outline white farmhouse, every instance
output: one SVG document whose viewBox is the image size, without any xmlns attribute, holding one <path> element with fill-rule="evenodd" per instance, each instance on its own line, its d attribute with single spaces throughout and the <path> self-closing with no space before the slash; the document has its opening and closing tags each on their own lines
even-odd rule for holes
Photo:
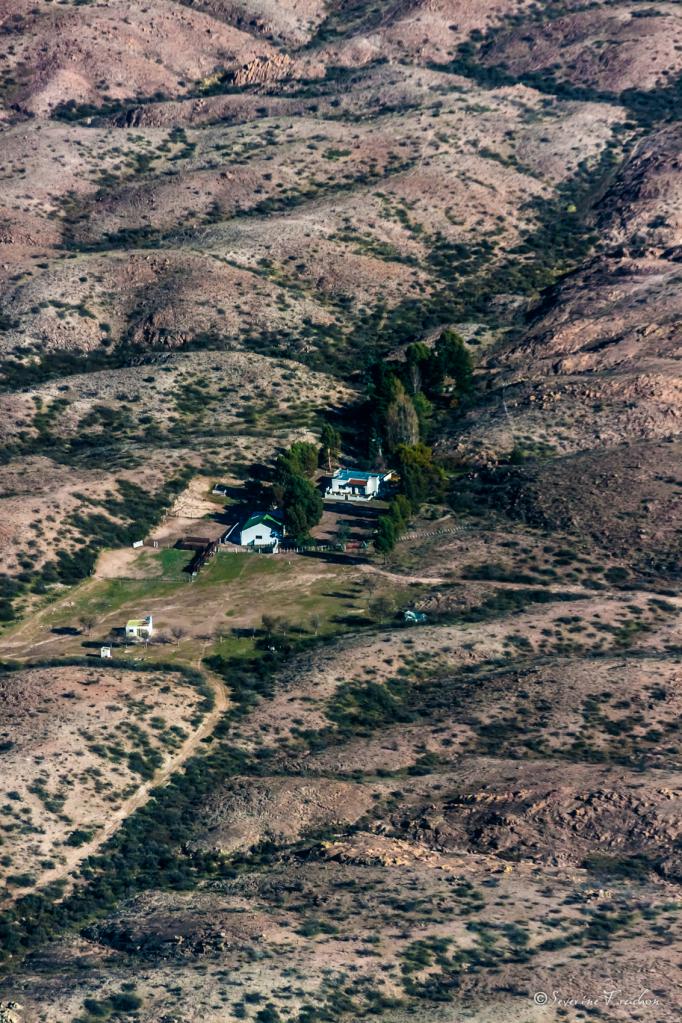
<svg viewBox="0 0 682 1023">
<path fill-rule="evenodd" d="M 389 471 L 365 471 L 353 469 L 338 469 L 331 478 L 330 483 L 325 492 L 326 498 L 340 498 L 353 501 L 366 501 L 381 496 L 386 484 L 392 477 L 393 473 Z"/>
<path fill-rule="evenodd" d="M 150 615 L 142 619 L 132 619 L 127 622 L 125 628 L 126 640 L 146 640 L 150 639 L 153 633 L 153 625 L 152 616 Z"/>
</svg>

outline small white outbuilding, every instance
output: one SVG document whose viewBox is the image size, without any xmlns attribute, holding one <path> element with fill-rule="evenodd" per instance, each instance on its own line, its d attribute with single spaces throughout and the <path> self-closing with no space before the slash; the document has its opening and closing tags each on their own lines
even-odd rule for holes
<svg viewBox="0 0 682 1023">
<path fill-rule="evenodd" d="M 153 625 L 152 616 L 149 615 L 141 619 L 132 619 L 127 622 L 125 628 L 126 639 L 131 640 L 146 640 L 150 639 L 153 633 Z"/>
</svg>

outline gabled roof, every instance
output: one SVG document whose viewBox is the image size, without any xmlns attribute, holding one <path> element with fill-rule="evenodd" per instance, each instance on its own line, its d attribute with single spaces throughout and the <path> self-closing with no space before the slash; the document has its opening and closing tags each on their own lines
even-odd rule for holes
<svg viewBox="0 0 682 1023">
<path fill-rule="evenodd" d="M 282 527 L 282 522 L 269 512 L 258 512 L 252 514 L 242 526 L 240 530 L 244 531 L 249 528 L 262 524 L 274 529 L 281 531 Z"/>
</svg>

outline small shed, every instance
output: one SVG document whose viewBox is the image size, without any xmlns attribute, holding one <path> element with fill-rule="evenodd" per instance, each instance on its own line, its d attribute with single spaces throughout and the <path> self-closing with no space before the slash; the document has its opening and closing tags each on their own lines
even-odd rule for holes
<svg viewBox="0 0 682 1023">
<path fill-rule="evenodd" d="M 153 633 L 153 625 L 152 616 L 149 615 L 141 619 L 131 619 L 126 623 L 125 630 L 126 639 L 141 640 L 149 640 Z"/>
<path fill-rule="evenodd" d="M 112 656 L 112 651 L 110 646 L 102 646 L 100 649 L 100 655 L 101 659 L 110 659 Z"/>
</svg>

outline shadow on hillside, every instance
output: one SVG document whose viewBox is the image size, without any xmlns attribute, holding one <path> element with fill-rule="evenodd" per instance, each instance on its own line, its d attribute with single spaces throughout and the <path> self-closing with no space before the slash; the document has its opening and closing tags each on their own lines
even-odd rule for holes
<svg viewBox="0 0 682 1023">
<path fill-rule="evenodd" d="M 299 552 L 298 556 L 317 560 L 332 564 L 360 565 L 369 563 L 369 559 L 365 556 L 356 556 L 341 552 L 309 550 Z"/>
</svg>

